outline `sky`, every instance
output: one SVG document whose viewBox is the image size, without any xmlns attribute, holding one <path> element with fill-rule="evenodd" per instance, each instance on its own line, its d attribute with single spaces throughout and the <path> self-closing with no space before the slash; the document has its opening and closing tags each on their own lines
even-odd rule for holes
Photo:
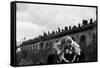
<svg viewBox="0 0 100 68">
<path fill-rule="evenodd" d="M 79 23 L 81 24 L 83 19 L 85 19 L 89 21 L 89 19 L 93 18 L 91 19 L 96 20 L 96 8 L 90 7 L 85 7 L 71 6 L 67 6 L 51 5 L 37 4 L 21 3 L 17 3 L 16 18 L 16 25 L 17 23 L 16 29 L 17 33 L 16 31 L 17 40 L 18 42 L 24 40 L 22 39 L 26 38 L 26 40 L 37 37 L 40 35 L 43 35 L 44 32 L 48 32 L 48 31 L 52 32 L 53 30 L 56 31 L 59 26 L 60 29 L 64 29 L 65 26 L 71 26 L 76 25 L 77 27 Z"/>
</svg>

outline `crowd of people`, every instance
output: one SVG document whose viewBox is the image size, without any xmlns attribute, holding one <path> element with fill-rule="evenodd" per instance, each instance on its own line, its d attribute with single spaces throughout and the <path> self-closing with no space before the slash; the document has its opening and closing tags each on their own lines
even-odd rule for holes
<svg viewBox="0 0 100 68">
<path fill-rule="evenodd" d="M 62 63 L 72 63 L 77 62 L 75 63 L 80 62 L 84 62 L 85 56 L 81 49 L 80 50 L 80 45 L 78 44 L 74 41 L 73 40 L 70 36 L 66 36 L 61 39 L 62 40 L 57 40 L 56 43 L 53 44 L 53 47 L 52 54 L 48 56 L 47 60 L 47 64 L 51 64 Z"/>
</svg>

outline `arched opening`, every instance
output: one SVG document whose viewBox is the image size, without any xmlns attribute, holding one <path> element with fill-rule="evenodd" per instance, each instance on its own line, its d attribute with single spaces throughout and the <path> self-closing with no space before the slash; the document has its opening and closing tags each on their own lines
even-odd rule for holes
<svg viewBox="0 0 100 68">
<path fill-rule="evenodd" d="M 35 46 L 35 50 L 37 50 L 37 43 Z"/>
<path fill-rule="evenodd" d="M 85 50 L 86 48 L 86 36 L 85 35 L 81 35 L 80 38 L 80 46 L 82 50 Z"/>
<path fill-rule="evenodd" d="M 42 41 L 40 44 L 40 48 L 43 49 L 43 45 L 44 45 Z"/>
<path fill-rule="evenodd" d="M 94 32 L 93 37 L 93 44 L 96 45 L 96 34 Z"/>
</svg>

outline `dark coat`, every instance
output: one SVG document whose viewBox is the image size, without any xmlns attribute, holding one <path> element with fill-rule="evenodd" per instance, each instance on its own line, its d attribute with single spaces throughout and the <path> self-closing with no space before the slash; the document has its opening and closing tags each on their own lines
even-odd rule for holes
<svg viewBox="0 0 100 68">
<path fill-rule="evenodd" d="M 55 64 L 59 62 L 60 60 L 58 55 L 56 54 L 52 54 L 48 56 L 47 60 L 47 64 Z"/>
</svg>

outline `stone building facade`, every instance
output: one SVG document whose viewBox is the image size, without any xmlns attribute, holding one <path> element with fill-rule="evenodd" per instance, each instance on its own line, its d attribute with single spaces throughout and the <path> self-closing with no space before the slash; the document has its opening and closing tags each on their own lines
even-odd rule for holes
<svg viewBox="0 0 100 68">
<path fill-rule="evenodd" d="M 57 33 L 57 31 L 55 32 L 53 31 L 50 35 L 49 31 L 48 34 L 44 33 L 44 36 L 40 36 L 37 38 L 33 39 L 23 42 L 21 46 L 20 45 L 21 51 L 26 51 L 28 55 L 26 56 L 31 56 L 33 54 L 38 54 L 38 53 L 44 56 L 44 57 L 48 57 L 47 56 L 53 52 L 51 52 L 52 50 L 52 44 L 58 40 L 59 40 L 63 37 L 68 35 L 72 37 L 74 41 L 76 41 L 80 46 L 80 47 L 84 53 L 85 55 L 85 61 L 97 61 L 97 21 L 93 21 L 91 18 L 89 22 L 87 20 L 83 20 L 82 25 L 78 24 L 78 26 L 73 26 L 72 28 L 70 25 L 68 29 L 68 27 L 64 27 L 66 28 L 61 30 L 59 29 Z M 45 62 L 46 60 L 46 58 L 45 58 Z M 44 52 L 44 55 L 43 54 Z"/>
</svg>

